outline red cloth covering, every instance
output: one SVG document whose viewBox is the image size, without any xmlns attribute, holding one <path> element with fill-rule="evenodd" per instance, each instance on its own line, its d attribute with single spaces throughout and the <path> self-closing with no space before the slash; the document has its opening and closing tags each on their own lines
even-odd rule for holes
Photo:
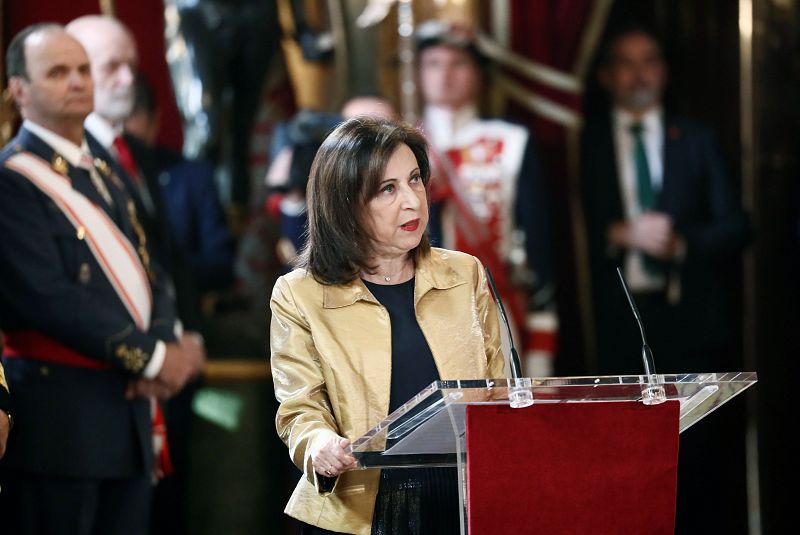
<svg viewBox="0 0 800 535">
<path fill-rule="evenodd" d="M 491 405 L 468 406 L 467 423 L 469 530 L 471 535 L 532 533 L 553 535 L 570 534 L 674 534 L 679 432 L 679 402 L 670 401 L 660 405 L 646 407 L 640 403 L 624 402 L 538 404 L 522 409 Z"/>
<path fill-rule="evenodd" d="M 6 334 L 6 346 L 4 356 L 8 358 L 28 357 L 51 363 L 90 369 L 110 369 L 109 365 L 104 362 L 86 356 L 37 331 L 10 331 Z"/>
</svg>

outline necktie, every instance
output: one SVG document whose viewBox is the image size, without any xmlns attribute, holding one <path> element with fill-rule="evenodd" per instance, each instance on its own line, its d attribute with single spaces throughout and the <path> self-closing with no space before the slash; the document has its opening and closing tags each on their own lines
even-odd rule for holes
<svg viewBox="0 0 800 535">
<path fill-rule="evenodd" d="M 138 187 L 141 181 L 138 168 L 128 145 L 122 136 L 118 136 L 113 140 L 113 145 L 117 153 L 119 163 L 124 170 L 137 186 Z"/>
<path fill-rule="evenodd" d="M 131 180 L 138 196 L 142 203 L 147 214 L 152 216 L 155 212 L 153 200 L 140 172 L 129 146 L 123 136 L 117 136 L 112 143 L 116 151 L 119 164 Z"/>
<path fill-rule="evenodd" d="M 635 123 L 630 126 L 630 131 L 634 140 L 634 157 L 637 191 L 637 195 L 640 207 L 643 212 L 654 208 L 656 204 L 656 195 L 652 184 L 652 180 L 643 138 L 643 125 L 640 123 Z M 643 264 L 646 271 L 652 275 L 658 275 L 663 273 L 663 266 L 661 262 L 649 255 L 643 254 Z"/>
</svg>

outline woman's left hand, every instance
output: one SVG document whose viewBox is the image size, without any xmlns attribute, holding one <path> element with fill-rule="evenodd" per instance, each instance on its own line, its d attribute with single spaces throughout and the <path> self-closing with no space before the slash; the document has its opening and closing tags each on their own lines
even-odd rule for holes
<svg viewBox="0 0 800 535">
<path fill-rule="evenodd" d="M 315 470 L 318 474 L 327 477 L 335 477 L 346 471 L 357 468 L 357 460 L 351 455 L 344 450 L 351 444 L 348 439 L 341 437 L 336 437 L 329 440 L 312 458 L 312 463 Z"/>
</svg>

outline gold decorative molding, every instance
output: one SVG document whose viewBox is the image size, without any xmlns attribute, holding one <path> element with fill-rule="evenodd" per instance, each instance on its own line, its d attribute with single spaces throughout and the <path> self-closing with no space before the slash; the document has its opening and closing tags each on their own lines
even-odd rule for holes
<svg viewBox="0 0 800 535">
<path fill-rule="evenodd" d="M 332 64 L 309 61 L 304 58 L 302 50 L 295 38 L 296 30 L 292 4 L 292 0 L 278 0 L 277 5 L 279 24 L 282 32 L 281 43 L 284 61 L 298 107 L 317 110 L 334 110 L 337 104 L 338 82 L 337 77 L 340 75 Z M 329 24 L 327 13 L 326 4 L 304 1 L 302 5 L 307 21 L 313 28 L 318 29 Z M 337 38 L 341 40 L 342 36 L 337 34 Z"/>
<path fill-rule="evenodd" d="M 498 74 L 495 81 L 498 88 L 510 98 L 512 98 L 535 114 L 546 118 L 567 128 L 577 128 L 581 126 L 582 122 L 581 116 L 568 107 L 561 105 L 526 88 L 510 78 L 502 74 Z"/>
<path fill-rule="evenodd" d="M 108 16 L 114 17 L 116 16 L 115 1 L 113 0 L 99 0 L 99 5 L 101 13 Z"/>
<path fill-rule="evenodd" d="M 607 18 L 612 5 L 612 0 L 596 0 L 584 30 L 576 61 L 573 67 L 573 73 L 579 80 L 584 80 L 591 61 L 594 56 L 601 37 L 606 26 Z"/>
<path fill-rule="evenodd" d="M 271 381 L 271 368 L 267 359 L 227 359 L 225 360 L 208 360 L 204 367 L 204 372 L 205 379 L 209 382 L 236 381 Z"/>
<path fill-rule="evenodd" d="M 580 79 L 570 74 L 540 63 L 531 60 L 506 48 L 486 34 L 478 34 L 476 38 L 476 44 L 483 54 L 517 74 L 523 75 L 532 80 L 552 88 L 561 90 L 571 94 L 578 94 L 582 92 L 583 85 Z"/>
</svg>

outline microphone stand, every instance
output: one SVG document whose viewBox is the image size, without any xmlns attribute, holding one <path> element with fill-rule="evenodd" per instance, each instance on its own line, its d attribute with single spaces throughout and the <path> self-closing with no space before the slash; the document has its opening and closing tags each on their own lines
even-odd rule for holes
<svg viewBox="0 0 800 535">
<path fill-rule="evenodd" d="M 487 266 L 485 270 L 495 301 L 500 311 L 500 315 L 507 332 L 510 346 L 509 366 L 511 374 L 509 381 L 509 394 L 510 406 L 513 408 L 521 408 L 529 406 L 533 404 L 532 387 L 531 379 L 522 377 L 521 363 L 516 349 L 514 343 L 513 334 L 510 328 L 510 323 L 498 290 L 490 271 Z"/>
<path fill-rule="evenodd" d="M 656 373 L 653 355 L 651 350 L 647 342 L 643 322 L 637 306 L 628 288 L 620 267 L 615 268 L 623 289 L 638 325 L 643 343 L 642 350 L 642 358 L 647 385 L 642 391 L 642 400 L 645 405 L 653 405 L 662 403 L 666 401 L 666 396 L 663 384 L 663 378 L 659 377 Z"/>
</svg>

